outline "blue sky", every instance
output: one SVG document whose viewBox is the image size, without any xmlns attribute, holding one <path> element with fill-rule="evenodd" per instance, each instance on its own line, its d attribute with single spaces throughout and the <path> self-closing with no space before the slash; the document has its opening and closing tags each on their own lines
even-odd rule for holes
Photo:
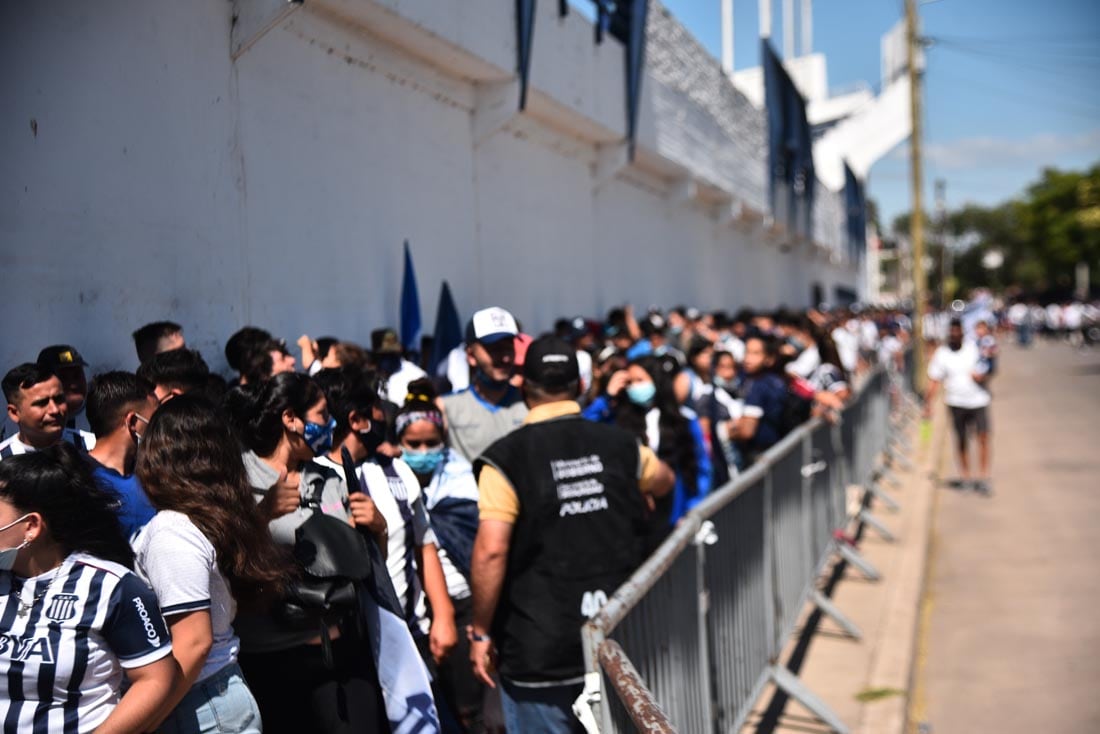
<svg viewBox="0 0 1100 734">
<path fill-rule="evenodd" d="M 1047 166 L 1081 168 L 1100 161 L 1100 0 L 926 0 L 920 6 L 924 35 L 943 40 L 928 50 L 925 83 L 925 197 L 930 200 L 934 179 L 943 178 L 947 184 L 947 204 L 950 209 L 969 201 L 992 205 L 1020 193 Z M 879 38 L 903 15 L 903 0 L 814 0 L 813 47 L 827 56 L 830 88 L 841 89 L 861 80 L 877 86 L 880 75 Z M 905 143 L 871 168 L 869 194 L 878 201 L 886 227 L 895 214 L 909 210 L 908 147 Z M 716 57 L 720 56 L 719 0 L 662 0 Z M 758 0 L 735 0 L 735 68 L 740 69 L 758 65 Z M 781 0 L 773 1 L 773 42 L 781 53 L 782 40 Z"/>
</svg>

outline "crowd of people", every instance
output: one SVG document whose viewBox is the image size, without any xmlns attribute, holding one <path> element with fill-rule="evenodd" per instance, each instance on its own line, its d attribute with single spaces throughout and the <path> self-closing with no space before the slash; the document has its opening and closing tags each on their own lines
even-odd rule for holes
<svg viewBox="0 0 1100 734">
<path fill-rule="evenodd" d="M 146 732 L 579 731 L 571 706 L 584 685 L 579 629 L 685 514 L 812 415 L 832 420 L 851 397 L 854 377 L 878 362 L 900 367 L 911 329 L 905 313 L 885 309 L 710 313 L 683 307 L 637 313 L 627 305 L 599 319 L 568 318 L 535 339 L 502 307 L 481 308 L 466 325 L 464 342 L 434 366 L 403 350 L 394 329 L 372 331 L 368 348 L 346 339 L 300 337 L 296 351 L 264 329 L 248 326 L 231 335 L 224 347 L 231 379 L 214 374 L 175 322 L 155 322 L 134 331 L 138 367 L 88 376 L 82 354 L 73 345 L 53 345 L 8 371 L 1 384 L 14 431 L 0 443 L 0 711 L 5 731 Z"/>
<path fill-rule="evenodd" d="M 1028 347 L 1036 335 L 1049 340 L 1061 339 L 1078 347 L 1100 343 L 1100 302 L 1087 302 L 1076 300 L 1052 302 L 1043 307 L 1036 301 L 1017 300 L 1004 311 L 1004 321 L 1015 333 L 1018 345 Z"/>
</svg>

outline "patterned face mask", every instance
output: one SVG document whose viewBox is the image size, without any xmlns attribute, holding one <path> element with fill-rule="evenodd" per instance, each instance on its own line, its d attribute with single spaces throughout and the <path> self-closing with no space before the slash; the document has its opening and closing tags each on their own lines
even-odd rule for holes
<svg viewBox="0 0 1100 734">
<path fill-rule="evenodd" d="M 327 452 L 332 449 L 333 435 L 336 424 L 335 418 L 330 418 L 328 422 L 324 424 L 308 421 L 305 422 L 305 428 L 303 436 L 306 442 L 311 448 L 315 455 L 320 455 Z"/>
</svg>

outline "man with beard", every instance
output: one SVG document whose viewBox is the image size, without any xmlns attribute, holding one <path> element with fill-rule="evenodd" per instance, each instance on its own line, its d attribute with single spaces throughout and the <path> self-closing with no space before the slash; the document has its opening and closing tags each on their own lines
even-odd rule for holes
<svg viewBox="0 0 1100 734">
<path fill-rule="evenodd" d="M 927 372 L 929 383 L 925 399 L 924 417 L 930 417 L 934 399 L 942 385 L 944 400 L 950 411 L 955 432 L 958 461 L 960 467 L 962 488 L 972 487 L 982 494 L 990 494 L 990 456 L 988 407 L 992 399 L 985 383 L 989 377 L 987 365 L 983 364 L 981 353 L 973 342 L 964 341 L 962 323 L 956 318 L 950 322 L 947 342 L 937 348 L 929 364 Z M 979 477 L 972 481 L 968 451 L 968 435 L 971 428 L 976 432 L 979 446 Z"/>
<path fill-rule="evenodd" d="M 443 397 L 440 401 L 449 429 L 448 433 L 452 447 L 471 463 L 490 445 L 522 424 L 528 412 L 520 391 L 511 385 L 510 380 L 515 370 L 515 338 L 519 331 L 513 315 L 500 307 L 489 307 L 476 312 L 466 328 L 466 346 L 467 360 L 471 370 L 470 388 Z"/>
</svg>

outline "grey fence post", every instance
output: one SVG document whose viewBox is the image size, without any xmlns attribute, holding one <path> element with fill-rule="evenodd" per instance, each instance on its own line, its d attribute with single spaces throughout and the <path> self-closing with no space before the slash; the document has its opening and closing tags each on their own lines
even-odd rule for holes
<svg viewBox="0 0 1100 734">
<path fill-rule="evenodd" d="M 714 725 L 714 682 L 712 678 L 710 660 L 710 643 L 708 615 L 710 603 L 706 580 L 706 548 L 715 545 L 719 540 L 713 524 L 709 520 L 703 522 L 696 534 L 694 541 L 696 560 L 697 615 L 699 656 L 700 680 L 705 690 L 703 701 L 704 708 L 703 719 L 709 723 L 712 730 Z"/>
<path fill-rule="evenodd" d="M 763 554 L 765 567 L 764 582 L 765 598 L 770 602 L 768 612 L 765 616 L 767 627 L 766 631 L 768 643 L 768 659 L 774 663 L 778 658 L 781 645 L 778 639 L 778 622 L 776 617 L 779 604 L 777 596 L 776 568 L 773 545 L 774 541 L 773 514 L 773 477 L 770 471 L 765 474 L 764 481 L 764 517 Z"/>
</svg>

